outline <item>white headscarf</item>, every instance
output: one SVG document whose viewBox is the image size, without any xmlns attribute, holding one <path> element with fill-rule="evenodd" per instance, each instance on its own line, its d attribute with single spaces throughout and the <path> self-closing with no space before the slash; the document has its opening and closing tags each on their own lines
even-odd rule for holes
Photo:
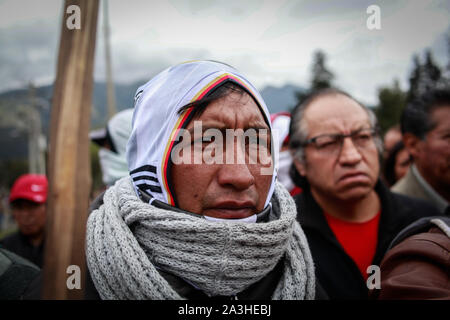
<svg viewBox="0 0 450 320">
<path fill-rule="evenodd" d="M 99 158 L 102 171 L 102 179 L 104 184 L 108 186 L 113 184 L 114 182 L 123 177 L 128 175 L 128 167 L 126 159 L 126 147 L 131 131 L 131 126 L 133 111 L 133 109 L 126 109 L 119 112 L 110 119 L 107 125 L 107 130 L 111 139 L 111 141 L 114 145 L 114 151 L 102 147 L 99 151 Z"/>
<path fill-rule="evenodd" d="M 288 191 L 292 191 L 295 187 L 289 172 L 293 162 L 293 158 L 289 150 L 280 151 L 284 145 L 289 138 L 289 129 L 290 125 L 291 117 L 290 113 L 286 112 L 280 112 L 271 115 L 272 129 L 275 137 L 277 137 L 276 142 L 278 142 L 278 146 L 274 146 L 280 150 L 278 162 L 278 169 L 277 176 L 280 183 L 284 185 L 288 190 Z"/>
<path fill-rule="evenodd" d="M 194 61 L 180 64 L 166 69 L 138 89 L 135 96 L 135 105 L 132 124 L 132 132 L 127 145 L 127 160 L 134 186 L 138 195 L 140 190 L 146 191 L 150 196 L 171 206 L 175 206 L 174 191 L 170 186 L 170 168 L 171 164 L 170 155 L 180 129 L 185 128 L 191 119 L 190 114 L 192 109 L 185 110 L 181 115 L 177 113 L 183 106 L 201 99 L 209 92 L 226 82 L 231 81 L 240 86 L 251 95 L 259 106 L 268 125 L 271 130 L 270 117 L 268 109 L 259 93 L 252 84 L 235 69 L 225 64 L 211 61 Z M 265 208 L 269 204 L 274 190 L 277 164 L 276 160 L 278 151 L 272 147 L 272 157 L 275 169 L 272 177 L 272 181 L 265 204 Z"/>
</svg>

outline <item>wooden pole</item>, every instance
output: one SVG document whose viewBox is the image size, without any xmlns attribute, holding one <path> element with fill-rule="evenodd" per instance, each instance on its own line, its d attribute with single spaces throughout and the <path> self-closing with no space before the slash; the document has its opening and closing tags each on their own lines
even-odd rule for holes
<svg viewBox="0 0 450 320">
<path fill-rule="evenodd" d="M 43 274 L 43 299 L 82 299 L 85 280 L 85 236 L 91 180 L 89 158 L 89 140 L 88 135 L 92 102 L 93 70 L 99 0 L 66 0 L 64 6 L 56 79 L 54 89 L 52 105 L 49 159 L 49 189 L 45 256 Z M 78 273 L 71 267 L 73 274 L 67 274 L 69 266 L 79 267 L 81 279 L 81 289 L 68 288 L 67 281 L 70 276 Z M 80 19 L 79 30 L 76 23 L 77 12 Z"/>
<path fill-rule="evenodd" d="M 105 59 L 106 74 L 107 96 L 107 100 L 108 120 L 112 118 L 117 112 L 116 106 L 114 85 L 112 71 L 111 53 L 110 40 L 109 13 L 108 6 L 108 1 L 103 1 L 103 8 L 104 10 L 103 21 L 104 41 Z"/>
</svg>

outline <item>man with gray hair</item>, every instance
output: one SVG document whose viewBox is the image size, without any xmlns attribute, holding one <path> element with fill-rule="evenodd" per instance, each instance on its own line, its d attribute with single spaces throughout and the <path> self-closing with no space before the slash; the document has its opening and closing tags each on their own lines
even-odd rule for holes
<svg viewBox="0 0 450 320">
<path fill-rule="evenodd" d="M 377 268 L 391 241 L 400 230 L 413 221 L 425 215 L 439 214 L 433 207 L 424 202 L 391 193 L 379 179 L 382 144 L 378 132 L 376 118 L 371 110 L 363 106 L 346 93 L 335 89 L 328 89 L 314 93 L 294 109 L 290 128 L 290 148 L 294 158 L 294 164 L 291 173 L 296 184 L 304 190 L 294 198 L 299 209 L 297 218 L 301 224 L 309 242 L 316 268 L 316 277 L 331 299 L 366 299 L 368 295 L 368 288 L 378 287 L 379 272 Z"/>
</svg>

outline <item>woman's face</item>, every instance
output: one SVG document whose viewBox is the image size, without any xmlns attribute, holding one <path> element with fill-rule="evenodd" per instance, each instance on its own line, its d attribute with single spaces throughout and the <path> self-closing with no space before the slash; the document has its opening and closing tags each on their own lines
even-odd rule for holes
<svg viewBox="0 0 450 320">
<path fill-rule="evenodd" d="M 402 149 L 397 153 L 395 161 L 395 169 L 394 167 L 396 181 L 397 181 L 403 177 L 407 172 L 410 165 L 410 156 L 407 150 L 406 149 Z"/>
<path fill-rule="evenodd" d="M 171 171 L 174 188 L 179 207 L 184 210 L 212 217 L 223 219 L 242 219 L 257 213 L 263 210 L 273 176 L 264 174 L 262 168 L 271 168 L 271 155 L 269 149 L 264 152 L 257 152 L 258 156 L 265 155 L 264 159 L 258 158 L 252 163 L 248 150 L 263 147 L 258 144 L 247 145 L 243 151 L 240 143 L 234 143 L 235 138 L 232 134 L 232 140 L 229 144 L 228 138 L 217 140 L 216 139 L 200 144 L 200 148 L 196 149 L 194 143 L 179 153 L 190 150 L 188 161 L 173 165 Z M 203 128 L 215 129 L 219 132 L 234 131 L 254 129 L 270 131 L 259 108 L 252 98 L 247 94 L 240 95 L 236 93 L 231 93 L 225 97 L 211 103 L 200 117 L 187 126 L 187 130 L 193 129 L 195 122 L 200 122 Z M 210 153 L 215 158 L 221 150 L 220 163 L 207 163 L 206 156 Z M 267 136 L 264 145 L 270 146 L 270 136 Z M 195 162 L 196 153 L 200 154 L 200 163 Z M 246 160 L 241 162 L 235 161 L 235 158 Z M 206 136 L 208 130 L 202 133 Z"/>
</svg>

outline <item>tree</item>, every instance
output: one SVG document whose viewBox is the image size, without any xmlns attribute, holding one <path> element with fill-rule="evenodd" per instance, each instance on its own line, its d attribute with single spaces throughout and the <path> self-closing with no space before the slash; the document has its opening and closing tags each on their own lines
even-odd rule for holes
<svg viewBox="0 0 450 320">
<path fill-rule="evenodd" d="M 329 71 L 325 65 L 326 59 L 326 55 L 323 51 L 319 50 L 314 53 L 314 60 L 312 68 L 312 77 L 310 91 L 313 91 L 332 87 L 332 81 L 334 77 L 333 73 Z"/>
<path fill-rule="evenodd" d="M 408 94 L 408 102 L 413 101 L 432 89 L 441 85 L 442 79 L 441 75 L 442 73 L 439 67 L 435 62 L 431 52 L 428 48 L 425 53 L 425 61 L 422 65 L 419 58 L 416 54 L 413 59 L 414 64 L 414 68 L 411 74 L 410 79 L 410 88 Z"/>
<path fill-rule="evenodd" d="M 447 51 L 447 57 L 448 59 L 447 64 L 442 73 L 442 77 L 441 79 L 442 85 L 448 88 L 450 85 L 450 30 L 449 30 L 446 35 Z"/>
<path fill-rule="evenodd" d="M 395 79 L 392 86 L 383 87 L 378 90 L 378 97 L 379 103 L 375 110 L 380 127 L 383 135 L 387 130 L 394 125 L 399 123 L 400 121 L 401 114 L 406 104 L 407 94 L 401 90 L 398 79 Z"/>
<path fill-rule="evenodd" d="M 91 173 L 92 181 L 91 192 L 91 196 L 94 197 L 98 195 L 99 191 L 104 189 L 105 185 L 103 184 L 102 175 L 102 171 L 99 158 L 99 149 L 101 148 L 94 143 L 90 143 L 90 151 L 89 149 L 90 157 Z"/>
<path fill-rule="evenodd" d="M 447 34 L 447 50 L 448 60 L 446 70 L 448 72 L 450 72 L 450 30 Z"/>
<path fill-rule="evenodd" d="M 410 87 L 408 92 L 407 99 L 409 101 L 414 101 L 418 96 L 419 92 L 419 88 L 422 76 L 423 71 L 421 70 L 423 69 L 418 56 L 416 53 L 413 57 L 413 62 L 414 66 L 409 79 Z"/>
<path fill-rule="evenodd" d="M 313 62 L 311 69 L 311 78 L 310 87 L 305 91 L 296 93 L 297 98 L 299 104 L 310 94 L 318 90 L 332 87 L 332 82 L 334 78 L 334 74 L 327 68 L 326 63 L 326 54 L 322 50 L 318 50 L 314 53 Z"/>
<path fill-rule="evenodd" d="M 434 61 L 432 54 L 430 50 L 426 50 L 426 57 L 424 67 L 424 75 L 425 79 L 424 80 L 425 84 L 424 84 L 426 89 L 430 89 L 434 87 L 439 81 L 441 78 L 441 71 Z"/>
</svg>

